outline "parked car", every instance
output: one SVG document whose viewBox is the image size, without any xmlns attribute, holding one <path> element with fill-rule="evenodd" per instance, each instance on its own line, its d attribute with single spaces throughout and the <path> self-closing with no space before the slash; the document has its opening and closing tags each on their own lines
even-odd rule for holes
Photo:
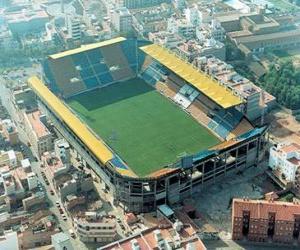
<svg viewBox="0 0 300 250">
<path fill-rule="evenodd" d="M 69 233 L 71 237 L 75 239 L 76 237 L 76 235 L 72 229 L 69 229 Z"/>
</svg>

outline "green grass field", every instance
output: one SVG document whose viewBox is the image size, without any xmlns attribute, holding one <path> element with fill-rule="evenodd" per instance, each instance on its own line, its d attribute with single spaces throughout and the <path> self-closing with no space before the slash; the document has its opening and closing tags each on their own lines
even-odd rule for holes
<svg viewBox="0 0 300 250">
<path fill-rule="evenodd" d="M 191 154 L 208 148 L 219 143 L 219 140 L 204 127 L 202 126 L 191 117 L 140 79 L 133 79 L 128 81 L 114 84 L 104 88 L 84 93 L 67 100 L 70 107 L 110 146 L 129 166 L 138 176 L 145 176 L 167 165 L 176 161 L 180 155 L 187 154 Z"/>
</svg>

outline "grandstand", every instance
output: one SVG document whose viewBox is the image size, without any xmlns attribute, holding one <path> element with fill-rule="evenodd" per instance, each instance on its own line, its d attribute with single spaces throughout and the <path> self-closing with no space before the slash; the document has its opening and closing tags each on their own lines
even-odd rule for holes
<svg viewBox="0 0 300 250">
<path fill-rule="evenodd" d="M 45 79 L 47 86 L 37 77 L 29 78 L 29 84 L 38 96 L 40 106 L 62 136 L 66 138 L 83 159 L 86 165 L 92 168 L 105 184 L 107 189 L 125 210 L 137 212 L 151 212 L 158 205 L 166 203 L 175 203 L 190 196 L 194 192 L 202 190 L 204 186 L 231 172 L 237 171 L 257 163 L 264 151 L 266 141 L 265 134 L 267 128 L 255 128 L 236 107 L 244 105 L 242 101 L 230 91 L 165 48 L 134 39 L 116 38 L 111 40 L 82 47 L 50 56 L 44 64 Z"/>
</svg>

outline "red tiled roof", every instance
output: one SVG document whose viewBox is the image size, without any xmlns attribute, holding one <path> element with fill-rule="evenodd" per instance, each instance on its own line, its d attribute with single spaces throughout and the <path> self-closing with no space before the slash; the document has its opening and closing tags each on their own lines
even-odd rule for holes
<svg viewBox="0 0 300 250">
<path fill-rule="evenodd" d="M 149 250 L 158 249 L 157 242 L 154 235 L 154 231 L 159 228 L 155 227 L 146 230 L 139 234 L 134 237 L 131 237 L 121 241 L 110 244 L 101 248 L 101 249 L 106 250 L 118 249 L 127 250 L 132 250 L 131 240 L 136 239 L 139 245 L 141 250 Z M 187 226 L 179 233 L 182 239 L 183 236 L 182 244 L 182 248 L 186 250 L 188 243 L 193 243 L 196 250 L 204 250 L 206 249 L 204 245 L 200 239 L 196 235 L 191 237 L 196 232 L 189 226 Z M 163 228 L 159 229 L 163 239 L 170 241 L 174 240 L 174 236 L 172 234 L 172 230 L 175 230 L 171 227 Z"/>
<path fill-rule="evenodd" d="M 284 153 L 288 153 L 298 151 L 300 150 L 300 145 L 299 145 L 295 143 L 291 143 L 291 144 L 281 147 L 281 151 L 286 152 Z"/>
<path fill-rule="evenodd" d="M 275 220 L 292 221 L 294 220 L 294 215 L 296 214 L 300 215 L 300 204 L 296 204 L 288 202 L 275 201 L 255 200 L 234 199 L 233 204 L 232 217 L 243 217 L 243 211 L 250 211 L 250 218 L 259 219 L 268 219 L 269 213 L 270 212 L 276 213 Z"/>
</svg>

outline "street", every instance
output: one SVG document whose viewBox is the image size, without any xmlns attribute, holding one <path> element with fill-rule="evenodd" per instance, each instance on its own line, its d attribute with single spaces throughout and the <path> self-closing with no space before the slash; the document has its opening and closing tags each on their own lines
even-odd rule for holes
<svg viewBox="0 0 300 250">
<path fill-rule="evenodd" d="M 12 102 L 10 91 L 4 85 L 5 80 L 2 78 L 0 78 L 0 97 L 4 106 L 5 106 L 11 118 L 15 123 L 19 134 L 19 138 L 22 144 L 22 152 L 25 158 L 28 157 L 31 163 L 32 171 L 38 175 L 39 181 L 42 185 L 47 195 L 47 199 L 49 204 L 49 210 L 54 214 L 57 219 L 58 224 L 64 233 L 67 233 L 70 237 L 74 249 L 88 249 L 78 238 L 74 239 L 69 235 L 69 231 L 72 227 L 72 220 L 68 216 L 65 210 L 64 213 L 67 217 L 66 221 L 63 220 L 58 208 L 56 206 L 56 202 L 61 200 L 56 193 L 51 180 L 49 180 L 50 186 L 46 185 L 45 181 L 42 177 L 41 170 L 42 172 L 41 166 L 40 168 L 41 162 L 35 160 L 38 159 L 36 152 L 32 152 L 32 150 L 26 145 L 30 141 L 25 132 L 20 118 Z M 50 190 L 54 190 L 54 195 L 50 195 Z M 63 210 L 64 210 L 62 204 L 61 206 Z"/>
</svg>

